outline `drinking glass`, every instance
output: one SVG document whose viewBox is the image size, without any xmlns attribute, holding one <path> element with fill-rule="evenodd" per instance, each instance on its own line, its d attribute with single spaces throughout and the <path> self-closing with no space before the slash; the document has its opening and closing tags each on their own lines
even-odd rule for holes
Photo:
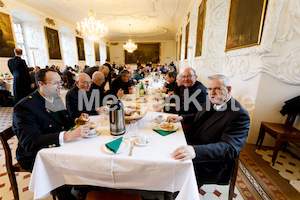
<svg viewBox="0 0 300 200">
<path fill-rule="evenodd" d="M 129 131 L 129 133 L 131 136 L 132 137 L 137 137 L 138 135 L 138 122 L 136 121 L 131 121 L 129 125 L 129 129 L 128 127 Z"/>
</svg>

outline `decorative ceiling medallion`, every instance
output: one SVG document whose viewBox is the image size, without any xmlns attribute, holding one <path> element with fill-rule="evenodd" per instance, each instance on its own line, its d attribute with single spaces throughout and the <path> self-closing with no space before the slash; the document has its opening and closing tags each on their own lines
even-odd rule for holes
<svg viewBox="0 0 300 200">
<path fill-rule="evenodd" d="M 54 26 L 55 26 L 55 21 L 53 19 L 47 18 L 45 20 L 47 24 Z"/>
</svg>

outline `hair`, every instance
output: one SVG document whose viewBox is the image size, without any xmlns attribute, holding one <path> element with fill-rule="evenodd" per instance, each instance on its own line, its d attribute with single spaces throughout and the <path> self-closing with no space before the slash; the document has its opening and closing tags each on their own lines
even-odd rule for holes
<svg viewBox="0 0 300 200">
<path fill-rule="evenodd" d="M 124 77 L 129 74 L 129 71 L 127 70 L 122 70 L 120 73 L 120 77 L 123 76 Z"/>
<path fill-rule="evenodd" d="M 226 85 L 226 87 L 231 85 L 230 82 L 229 78 L 224 75 L 218 74 L 210 76 L 208 76 L 209 81 L 210 80 L 214 79 L 218 79 L 222 80 L 222 81 L 224 85 L 225 87 Z"/>
<path fill-rule="evenodd" d="M 45 81 L 46 73 L 50 71 L 56 72 L 55 71 L 48 69 L 42 69 L 40 70 L 35 73 L 35 78 L 36 84 L 37 86 L 39 81 L 45 82 L 43 81 Z"/>
<path fill-rule="evenodd" d="M 104 68 L 108 68 L 109 70 L 109 67 L 105 65 L 102 65 L 100 68 L 101 72 Z"/>
<path fill-rule="evenodd" d="M 174 72 L 167 72 L 167 74 L 165 75 L 168 75 L 171 79 L 172 77 L 176 78 L 176 76 Z"/>
<path fill-rule="evenodd" d="M 22 55 L 22 49 L 16 48 L 15 50 L 14 48 L 14 53 L 17 55 Z"/>
</svg>

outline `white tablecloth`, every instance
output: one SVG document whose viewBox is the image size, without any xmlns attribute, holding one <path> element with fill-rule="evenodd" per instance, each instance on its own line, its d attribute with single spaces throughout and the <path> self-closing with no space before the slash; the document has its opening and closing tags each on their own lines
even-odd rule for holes
<svg viewBox="0 0 300 200">
<path fill-rule="evenodd" d="M 42 149 L 37 155 L 30 182 L 29 189 L 34 192 L 34 199 L 44 198 L 49 195 L 50 191 L 64 184 L 75 185 L 91 185 L 119 189 L 131 189 L 155 191 L 166 191 L 173 192 L 180 191 L 176 200 L 197 200 L 199 197 L 193 166 L 191 160 L 183 162 L 178 161 L 171 158 L 170 154 L 178 147 L 186 144 L 185 138 L 179 122 L 180 127 L 176 132 L 166 136 L 162 136 L 152 130 L 150 120 L 154 116 L 158 115 L 163 113 L 148 112 L 146 116 L 139 121 L 139 132 L 151 137 L 152 143 L 148 146 L 143 147 L 135 146 L 131 157 L 127 156 L 129 151 L 119 154 L 110 154 L 103 150 L 103 145 L 108 142 L 114 139 L 110 134 L 109 127 L 101 126 L 101 135 L 93 138 L 83 138 L 76 141 L 70 142 L 60 147 L 54 148 Z M 100 124 L 102 116 L 93 116 L 90 120 Z"/>
</svg>

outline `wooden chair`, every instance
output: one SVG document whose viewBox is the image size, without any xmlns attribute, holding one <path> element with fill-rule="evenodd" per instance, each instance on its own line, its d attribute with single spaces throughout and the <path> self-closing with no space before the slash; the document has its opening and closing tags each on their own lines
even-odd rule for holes
<svg viewBox="0 0 300 200">
<path fill-rule="evenodd" d="M 13 165 L 12 162 L 12 157 L 11 150 L 7 141 L 14 136 L 15 136 L 15 134 L 12 129 L 12 127 L 10 127 L 0 133 L 0 139 L 2 143 L 5 154 L 5 159 L 6 167 L 10 182 L 14 197 L 15 200 L 19 200 L 18 186 L 17 183 L 15 173 L 18 172 L 28 172 L 25 170 L 17 163 Z M 56 199 L 53 195 L 53 199 L 55 200 Z"/>
<path fill-rule="evenodd" d="M 63 83 L 66 84 L 66 85 L 69 90 L 71 88 L 68 77 L 67 75 L 61 75 L 61 79 L 65 82 Z"/>
<path fill-rule="evenodd" d="M 295 115 L 288 115 L 288 116 L 284 124 L 276 123 L 265 122 L 261 122 L 261 125 L 259 135 L 256 143 L 256 147 L 258 144 L 258 149 L 260 149 L 263 142 L 265 136 L 265 132 L 266 132 L 276 140 L 275 145 L 273 152 L 272 160 L 273 166 L 274 166 L 278 152 L 280 149 L 282 144 L 286 145 L 287 142 L 300 142 L 300 131 L 297 129 L 293 127 L 293 125 L 297 116 L 297 114 L 293 114 Z"/>
</svg>

